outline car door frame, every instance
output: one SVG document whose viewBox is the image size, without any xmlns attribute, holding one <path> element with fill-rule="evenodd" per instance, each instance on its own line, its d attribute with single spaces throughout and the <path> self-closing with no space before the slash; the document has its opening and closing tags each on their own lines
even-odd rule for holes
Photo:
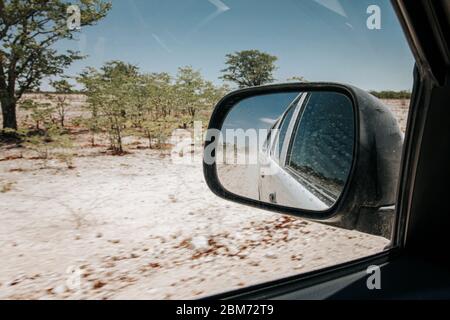
<svg viewBox="0 0 450 320">
<path fill-rule="evenodd" d="M 298 275 L 209 297 L 209 299 L 374 299 L 397 298 L 450 298 L 450 256 L 441 253 L 448 251 L 446 238 L 450 225 L 450 213 L 444 200 L 445 182 L 435 178 L 440 174 L 450 178 L 450 170 L 445 164 L 450 162 L 450 153 L 445 148 L 450 139 L 450 126 L 442 125 L 450 119 L 450 109 L 446 108 L 450 101 L 450 56 L 448 51 L 450 46 L 450 32 L 444 27 L 450 15 L 446 16 L 441 6 L 445 6 L 444 0 L 431 1 L 427 0 L 391 0 L 392 4 L 406 36 L 416 61 L 414 73 L 414 84 L 407 124 L 398 190 L 396 209 L 396 217 L 391 246 L 384 252 L 327 268 Z M 389 279 L 384 284 L 383 290 L 368 290 L 366 283 L 367 268 L 374 265 L 379 267 L 384 279 Z M 413 282 L 409 282 L 409 276 L 415 277 Z"/>
</svg>

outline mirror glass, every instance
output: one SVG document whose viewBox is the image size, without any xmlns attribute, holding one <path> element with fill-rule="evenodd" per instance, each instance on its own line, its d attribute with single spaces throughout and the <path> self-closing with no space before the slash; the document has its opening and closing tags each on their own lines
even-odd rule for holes
<svg viewBox="0 0 450 320">
<path fill-rule="evenodd" d="M 352 167 L 355 139 L 355 127 L 354 110 L 351 99 L 342 93 L 323 91 L 293 92 L 267 94 L 250 97 L 240 101 L 232 108 L 224 120 L 216 151 L 216 165 L 219 181 L 226 190 L 234 194 L 259 201 L 297 209 L 316 211 L 325 211 L 334 205 L 342 193 Z"/>
</svg>

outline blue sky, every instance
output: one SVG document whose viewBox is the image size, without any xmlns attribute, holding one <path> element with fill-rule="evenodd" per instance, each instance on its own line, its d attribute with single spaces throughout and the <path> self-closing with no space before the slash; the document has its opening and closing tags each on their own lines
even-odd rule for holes
<svg viewBox="0 0 450 320">
<path fill-rule="evenodd" d="M 224 121 L 222 131 L 230 129 L 234 130 L 241 129 L 245 131 L 251 129 L 264 129 L 269 130 L 275 122 L 287 109 L 298 95 L 301 92 L 292 92 L 288 93 L 280 93 L 256 96 L 242 100 L 231 109 Z"/>
<path fill-rule="evenodd" d="M 367 90 L 411 90 L 412 83 L 413 58 L 391 5 L 387 0 L 236 0 L 112 0 L 113 8 L 107 17 L 96 26 L 83 28 L 76 41 L 58 43 L 59 49 L 77 49 L 88 55 L 87 59 L 75 63 L 68 70 L 69 75 L 77 74 L 86 66 L 98 67 L 109 60 L 121 60 L 138 65 L 145 72 L 168 72 L 175 75 L 178 67 L 188 65 L 200 70 L 205 78 L 219 84 L 220 70 L 224 68 L 225 54 L 246 49 L 258 49 L 278 56 L 276 76 L 277 82 L 282 82 L 293 76 L 302 76 L 311 81 L 331 81 L 349 83 Z M 369 14 L 365 13 L 370 4 L 378 4 L 381 9 L 381 30 L 369 30 L 365 24 Z"/>
</svg>

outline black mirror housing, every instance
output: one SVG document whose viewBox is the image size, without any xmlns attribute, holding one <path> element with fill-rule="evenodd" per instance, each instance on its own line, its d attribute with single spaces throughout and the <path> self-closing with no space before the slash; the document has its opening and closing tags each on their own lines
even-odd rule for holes
<svg viewBox="0 0 450 320">
<path fill-rule="evenodd" d="M 342 194 L 336 203 L 326 211 L 317 212 L 292 208 L 246 198 L 230 192 L 225 189 L 218 179 L 215 157 L 215 148 L 218 142 L 212 135 L 207 135 L 205 143 L 205 152 L 203 166 L 205 179 L 210 189 L 217 195 L 222 198 L 254 207 L 313 220 L 347 229 L 355 229 L 373 234 L 390 237 L 393 214 L 393 210 L 379 210 L 394 205 L 396 200 L 397 186 L 402 154 L 403 136 L 397 121 L 391 111 L 379 100 L 365 91 L 355 87 L 341 84 L 329 83 L 290 83 L 257 87 L 238 90 L 227 95 L 217 104 L 212 114 L 208 128 L 208 132 L 220 130 L 228 113 L 240 101 L 250 97 L 269 94 L 305 91 L 309 92 L 322 91 L 334 92 L 346 95 L 352 101 L 355 121 L 355 138 L 353 162 L 348 179 L 344 187 Z M 213 161 L 205 161 L 207 149 Z"/>
</svg>

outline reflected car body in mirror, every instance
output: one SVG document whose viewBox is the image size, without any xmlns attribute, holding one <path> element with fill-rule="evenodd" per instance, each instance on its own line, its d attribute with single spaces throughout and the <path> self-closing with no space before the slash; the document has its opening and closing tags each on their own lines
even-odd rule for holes
<svg viewBox="0 0 450 320">
<path fill-rule="evenodd" d="M 242 89 L 229 94 L 218 103 L 212 115 L 205 144 L 204 173 L 208 185 L 213 192 L 224 198 L 256 207 L 321 221 L 347 229 L 356 229 L 382 235 L 390 234 L 391 211 L 381 209 L 394 204 L 403 142 L 403 136 L 392 112 L 377 99 L 365 91 L 347 85 L 324 83 L 291 83 Z M 381 125 L 385 130 L 377 130 Z"/>
<path fill-rule="evenodd" d="M 354 142 L 354 119 L 352 102 L 344 94 L 332 92 L 304 92 L 288 109 L 278 122 L 279 129 L 276 137 L 270 147 L 260 152 L 259 165 L 270 169 L 260 168 L 259 183 L 259 200 L 302 209 L 321 211 L 327 210 L 334 205 L 342 193 L 352 165 Z"/>
</svg>

